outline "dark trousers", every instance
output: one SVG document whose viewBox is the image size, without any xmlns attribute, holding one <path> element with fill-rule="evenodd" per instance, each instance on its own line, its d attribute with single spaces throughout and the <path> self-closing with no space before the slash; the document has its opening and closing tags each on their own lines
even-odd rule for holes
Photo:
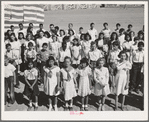
<svg viewBox="0 0 149 122">
<path fill-rule="evenodd" d="M 132 77 L 130 83 L 130 89 L 138 89 L 139 85 L 143 83 L 141 83 L 142 81 L 142 76 L 141 69 L 143 65 L 143 63 L 133 63 L 132 67 L 131 76 Z"/>
<path fill-rule="evenodd" d="M 46 62 L 41 62 L 40 67 L 40 71 L 41 79 L 41 83 L 44 83 L 44 72 L 43 67 L 46 66 Z"/>
<path fill-rule="evenodd" d="M 11 76 L 7 78 L 5 78 L 5 105 L 8 100 L 7 99 L 8 88 L 10 91 L 10 99 L 9 103 L 13 104 L 15 101 L 14 88 L 14 78 L 15 77 Z"/>
<path fill-rule="evenodd" d="M 16 84 L 14 85 L 19 86 L 20 85 L 19 81 L 18 72 L 18 65 L 16 65 L 15 76 Z"/>
</svg>

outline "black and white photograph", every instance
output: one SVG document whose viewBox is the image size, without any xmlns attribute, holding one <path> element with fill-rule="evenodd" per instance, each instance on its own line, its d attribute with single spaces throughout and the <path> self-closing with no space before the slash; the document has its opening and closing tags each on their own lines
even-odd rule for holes
<svg viewBox="0 0 149 122">
<path fill-rule="evenodd" d="M 1 106 L 2 120 L 88 120 L 148 120 L 148 2 L 119 1 L 99 1 L 43 1 L 1 1 L 1 55 Z"/>
</svg>

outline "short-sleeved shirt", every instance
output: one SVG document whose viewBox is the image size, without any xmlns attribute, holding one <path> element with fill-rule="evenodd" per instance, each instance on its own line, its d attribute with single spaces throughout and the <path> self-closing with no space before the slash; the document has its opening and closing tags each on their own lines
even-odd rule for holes
<svg viewBox="0 0 149 122">
<path fill-rule="evenodd" d="M 133 50 L 132 57 L 133 62 L 138 63 L 143 63 L 144 61 L 144 51 L 135 50 L 134 52 Z"/>
<path fill-rule="evenodd" d="M 11 76 L 13 76 L 13 72 L 17 69 L 11 64 L 9 62 L 7 66 L 5 66 L 5 78 L 7 78 Z"/>
<path fill-rule="evenodd" d="M 11 59 L 13 59 L 14 55 L 13 50 L 9 50 L 11 51 L 9 53 L 6 49 L 5 55 L 9 57 Z"/>
<path fill-rule="evenodd" d="M 26 57 L 27 58 L 35 58 L 37 54 L 37 53 L 34 49 L 32 50 L 27 50 L 29 49 L 25 50 L 24 54 Z"/>
<path fill-rule="evenodd" d="M 89 56 L 90 60 L 95 61 L 96 61 L 101 57 L 103 57 L 102 53 L 103 52 L 97 49 L 93 51 L 89 51 Z"/>
<path fill-rule="evenodd" d="M 110 36 L 110 34 L 111 30 L 109 29 L 102 29 L 104 30 L 100 31 L 104 33 L 104 37 L 109 38 Z"/>
<path fill-rule="evenodd" d="M 25 70 L 24 72 L 24 76 L 29 80 L 35 80 L 38 75 L 38 73 L 37 69 L 33 68 L 30 70 Z"/>
<path fill-rule="evenodd" d="M 114 51 L 116 50 L 112 50 L 109 55 L 109 57 L 110 63 L 114 62 L 120 59 L 119 58 L 118 56 L 120 52 L 120 50 Z"/>
<path fill-rule="evenodd" d="M 37 43 L 39 46 L 40 51 L 42 48 L 43 43 L 47 43 L 49 45 L 50 42 L 49 41 L 46 37 L 42 37 L 44 38 L 39 38 L 37 39 Z"/>
<path fill-rule="evenodd" d="M 40 57 L 41 61 L 46 62 L 51 54 L 53 57 L 54 53 L 52 51 L 48 50 L 44 51 L 42 50 L 37 53 L 41 56 Z"/>
<path fill-rule="evenodd" d="M 68 49 L 64 50 L 66 51 L 62 50 L 62 48 L 61 47 L 59 53 L 60 57 L 60 60 L 59 58 L 60 62 L 64 62 L 64 58 L 67 56 L 71 58 L 71 54 L 70 49 Z"/>
<path fill-rule="evenodd" d="M 21 45 L 20 41 L 13 41 L 15 42 L 10 42 L 11 46 L 11 49 L 14 50 L 19 50 L 21 46 Z"/>
<path fill-rule="evenodd" d="M 28 47 L 28 43 L 31 42 L 33 43 L 33 47 L 35 47 L 36 46 L 35 41 L 31 40 L 29 41 L 25 41 L 25 45 L 27 49 Z"/>
<path fill-rule="evenodd" d="M 94 27 L 92 30 L 90 28 L 87 32 L 91 35 L 91 40 L 94 41 L 95 41 L 97 35 L 97 31 Z"/>
<path fill-rule="evenodd" d="M 133 41 L 128 41 L 130 42 L 125 41 L 122 46 L 124 50 L 125 49 L 130 50 L 133 44 Z"/>
</svg>

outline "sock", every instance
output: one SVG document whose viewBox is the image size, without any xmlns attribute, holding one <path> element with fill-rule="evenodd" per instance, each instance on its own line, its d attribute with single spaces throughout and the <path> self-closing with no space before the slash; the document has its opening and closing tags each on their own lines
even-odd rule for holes
<svg viewBox="0 0 149 122">
<path fill-rule="evenodd" d="M 86 107 L 88 107 L 88 105 L 83 106 Z"/>
<path fill-rule="evenodd" d="M 30 101 L 29 106 L 32 107 L 32 102 L 31 103 Z"/>
<path fill-rule="evenodd" d="M 38 103 L 36 101 L 35 106 L 36 107 L 38 107 Z"/>
<path fill-rule="evenodd" d="M 84 107 L 84 105 L 82 104 L 83 109 Z"/>
<path fill-rule="evenodd" d="M 73 107 L 72 103 L 70 103 L 69 107 Z"/>
<path fill-rule="evenodd" d="M 68 103 L 66 103 L 65 106 L 68 107 Z"/>
<path fill-rule="evenodd" d="M 49 108 L 52 108 L 52 104 L 49 104 Z"/>
<path fill-rule="evenodd" d="M 54 108 L 57 108 L 57 105 L 54 105 Z"/>
</svg>

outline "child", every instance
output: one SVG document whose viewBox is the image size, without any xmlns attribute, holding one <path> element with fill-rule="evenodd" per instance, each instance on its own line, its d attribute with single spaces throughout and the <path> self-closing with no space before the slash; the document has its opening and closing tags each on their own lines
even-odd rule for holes
<svg viewBox="0 0 149 122">
<path fill-rule="evenodd" d="M 121 93 L 122 94 L 122 98 L 121 109 L 124 110 L 125 95 L 128 94 L 129 80 L 129 70 L 131 69 L 131 65 L 127 60 L 128 57 L 126 52 L 125 51 L 121 51 L 118 56 L 120 59 L 120 61 L 118 63 L 116 67 L 117 68 L 117 72 L 115 78 L 115 85 L 114 83 L 115 87 L 115 110 L 119 109 L 118 108 L 118 97 Z"/>
<path fill-rule="evenodd" d="M 70 48 L 67 48 L 67 44 L 69 44 L 65 41 L 63 41 L 62 44 L 62 46 L 59 51 L 59 56 L 58 61 L 59 59 L 59 64 L 60 68 L 62 68 L 64 63 L 64 60 L 66 56 L 71 57 L 71 53 Z"/>
<path fill-rule="evenodd" d="M 115 70 L 116 72 L 116 65 L 119 60 L 118 55 L 120 52 L 119 48 L 118 50 L 119 44 L 119 43 L 120 42 L 116 41 L 114 42 L 113 43 L 113 50 L 110 51 L 108 57 L 107 62 L 110 75 L 110 84 L 111 92 L 113 92 L 113 87 L 114 89 L 113 83 L 114 85 L 114 79 L 116 74 Z"/>
<path fill-rule="evenodd" d="M 132 46 L 131 47 L 131 52 L 132 52 L 138 49 L 138 45 L 139 39 L 140 38 L 136 37 L 134 38 L 134 42 Z"/>
<path fill-rule="evenodd" d="M 73 46 L 71 48 L 72 58 L 72 62 L 73 68 L 77 68 L 80 63 L 81 57 L 81 45 L 80 47 L 79 42 L 77 38 L 74 38 L 73 41 Z"/>
<path fill-rule="evenodd" d="M 77 73 L 79 77 L 79 86 L 78 95 L 81 96 L 81 100 L 82 104 L 81 111 L 88 111 L 88 95 L 92 94 L 91 93 L 90 87 L 91 85 L 90 76 L 92 73 L 90 67 L 88 66 L 88 62 L 87 58 L 82 58 L 84 59 L 81 59 L 80 63 L 81 67 L 79 67 L 79 70 L 78 68 Z"/>
<path fill-rule="evenodd" d="M 118 24 L 117 22 L 115 31 L 118 35 L 119 34 L 120 26 L 121 26 L 119 22 Z"/>
<path fill-rule="evenodd" d="M 102 110 L 103 111 L 105 110 L 104 106 L 105 102 L 105 97 L 110 93 L 108 81 L 109 81 L 109 72 L 107 68 L 105 66 L 104 68 L 105 59 L 103 58 L 99 58 L 97 62 L 97 68 L 95 68 L 94 73 L 95 86 L 94 91 L 95 96 L 97 96 L 99 105 L 98 110 L 98 111 Z"/>
<path fill-rule="evenodd" d="M 101 32 L 105 33 L 104 34 L 104 36 L 106 43 L 110 43 L 109 42 L 111 31 L 108 27 L 108 23 L 105 23 L 103 24 L 104 28 Z"/>
<path fill-rule="evenodd" d="M 98 37 L 99 38 L 95 40 L 97 47 L 99 50 L 103 50 L 104 40 L 104 33 L 100 32 Z"/>
<path fill-rule="evenodd" d="M 77 37 L 79 40 L 82 33 L 83 35 L 83 27 L 80 27 L 79 30 L 79 34 L 78 32 Z"/>
<path fill-rule="evenodd" d="M 27 68 L 24 72 L 25 81 L 25 85 L 24 92 L 23 91 L 24 95 L 26 95 L 29 99 L 29 106 L 27 110 L 30 111 L 32 107 L 32 97 L 36 98 L 35 99 L 35 106 L 34 110 L 37 111 L 38 107 L 38 96 L 40 92 L 39 91 L 38 85 L 37 82 L 38 72 L 34 66 L 32 61 L 28 61 L 30 62 L 27 62 Z"/>
<path fill-rule="evenodd" d="M 90 28 L 87 32 L 91 35 L 91 40 L 94 41 L 97 39 L 97 30 L 94 28 L 95 24 L 93 23 L 90 24 Z"/>
<path fill-rule="evenodd" d="M 140 31 L 138 33 L 139 42 L 142 42 L 140 41 L 144 42 L 144 32 Z"/>
<path fill-rule="evenodd" d="M 96 62 L 99 58 L 103 57 L 103 55 L 102 51 L 97 49 L 96 46 L 95 40 L 94 42 L 91 42 L 91 49 L 88 54 L 89 63 L 91 68 L 94 69 L 96 66 Z"/>
<path fill-rule="evenodd" d="M 71 66 L 71 58 L 69 57 L 65 57 L 64 62 L 65 67 L 61 69 L 62 81 L 62 87 L 64 88 L 64 92 L 65 106 L 65 111 L 67 111 L 68 109 L 68 103 L 69 105 L 69 110 L 71 111 L 73 111 L 73 97 L 77 96 L 75 88 L 75 84 L 77 88 L 77 83 L 75 77 L 76 72 L 75 71 Z"/>
<path fill-rule="evenodd" d="M 88 58 L 88 53 L 90 49 L 91 40 L 91 36 L 87 33 L 85 35 L 85 40 L 86 41 L 82 42 L 82 46 L 83 56 L 84 57 Z"/>
<path fill-rule="evenodd" d="M 27 34 L 26 36 L 26 40 L 25 45 L 27 49 L 28 47 L 28 43 L 31 42 L 33 43 L 34 49 L 36 49 L 36 45 L 34 41 L 31 39 L 33 38 L 31 34 Z"/>
<path fill-rule="evenodd" d="M 73 42 L 71 41 L 75 38 L 74 34 L 75 34 L 73 30 L 69 30 L 68 33 L 69 38 L 71 45 Z"/>
<path fill-rule="evenodd" d="M 131 74 L 132 78 L 132 81 L 130 83 L 130 92 L 134 90 L 138 93 L 139 93 L 139 87 L 141 80 L 141 69 L 144 64 L 144 49 L 143 51 L 144 43 L 143 42 L 139 42 L 138 45 L 138 49 L 134 51 L 133 50 L 132 57 L 132 63 L 133 61 L 132 70 L 132 76 Z"/>
<path fill-rule="evenodd" d="M 125 41 L 125 33 L 124 35 L 125 29 L 123 28 L 122 27 L 119 31 L 119 35 L 118 39 L 120 43 L 120 49 L 122 50 L 123 49 L 122 46 Z"/>
<path fill-rule="evenodd" d="M 130 25 L 129 23 L 128 28 L 126 32 L 126 34 L 130 34 L 128 33 L 132 31 L 132 27 L 133 27 L 131 23 Z"/>
<path fill-rule="evenodd" d="M 62 43 L 63 39 L 65 35 L 65 31 L 62 29 L 59 31 L 60 35 L 59 37 L 58 35 L 58 39 L 59 43 Z"/>
<path fill-rule="evenodd" d="M 134 31 L 130 31 L 129 34 L 131 39 L 130 40 L 134 42 L 135 32 Z"/>
<path fill-rule="evenodd" d="M 68 35 L 70 34 L 68 34 L 69 30 L 73 30 L 74 33 L 74 36 L 76 36 L 76 33 L 74 29 L 73 29 L 73 25 L 74 24 L 70 23 L 68 25 L 68 30 L 66 30 L 66 34 Z"/>
<path fill-rule="evenodd" d="M 35 50 L 32 42 L 29 42 L 28 44 L 28 48 L 29 49 L 25 50 L 24 54 L 24 58 L 25 62 L 31 61 L 30 60 L 34 62 L 34 66 L 35 66 L 36 56 L 37 54 Z"/>
<path fill-rule="evenodd" d="M 60 69 L 59 67 L 54 65 L 55 60 L 53 56 L 50 56 L 48 60 L 47 59 L 46 67 L 43 67 L 45 73 L 44 78 L 44 91 L 47 96 L 48 96 L 49 100 L 49 111 L 51 111 L 52 107 L 52 103 L 54 103 L 54 110 L 57 111 L 58 111 L 57 106 L 57 95 L 58 95 L 57 93 L 59 89 L 60 83 Z"/>
<path fill-rule="evenodd" d="M 8 103 L 8 107 L 10 107 L 10 104 L 14 104 L 15 100 L 14 87 L 14 77 L 16 68 L 11 64 L 9 63 L 9 59 L 5 54 L 5 61 L 4 59 L 5 63 L 4 61 L 5 67 L 5 106 L 7 101 Z M 10 90 L 9 97 L 10 99 L 9 100 L 7 99 L 8 95 L 7 97 L 8 92 L 8 88 Z"/>
<path fill-rule="evenodd" d="M 12 64 L 16 63 L 13 61 L 15 61 L 13 52 L 11 48 L 11 44 L 7 43 L 9 44 L 6 44 L 6 50 L 5 54 L 9 59 L 11 61 L 8 61 L 12 63 Z"/>
<path fill-rule="evenodd" d="M 44 81 L 43 79 L 44 73 L 43 68 L 46 64 L 47 59 L 48 61 L 49 56 L 55 56 L 55 55 L 52 51 L 47 49 L 48 48 L 48 44 L 47 43 L 43 43 L 42 48 L 38 53 L 38 58 L 37 56 L 38 60 L 38 63 L 40 60 L 40 69 L 39 69 L 41 72 L 41 76 L 42 80 L 41 78 L 41 83 L 45 82 Z"/>
<path fill-rule="evenodd" d="M 113 42 L 118 41 L 118 36 L 116 32 L 112 32 L 109 43 L 108 44 L 109 51 L 113 49 Z"/>
</svg>

